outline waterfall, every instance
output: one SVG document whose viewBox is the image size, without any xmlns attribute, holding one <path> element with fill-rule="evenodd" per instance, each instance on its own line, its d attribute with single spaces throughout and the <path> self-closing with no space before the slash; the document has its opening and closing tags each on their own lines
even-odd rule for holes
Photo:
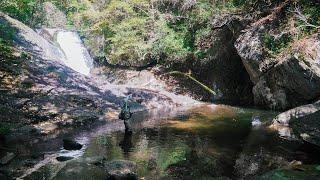
<svg viewBox="0 0 320 180">
<path fill-rule="evenodd" d="M 87 50 L 84 46 L 79 36 L 76 32 L 66 31 L 58 31 L 56 40 L 59 45 L 65 54 L 66 58 L 67 59 L 63 60 L 66 65 L 76 71 L 85 75 L 89 75 L 90 71 L 93 66 L 93 61 L 90 55 Z"/>
</svg>

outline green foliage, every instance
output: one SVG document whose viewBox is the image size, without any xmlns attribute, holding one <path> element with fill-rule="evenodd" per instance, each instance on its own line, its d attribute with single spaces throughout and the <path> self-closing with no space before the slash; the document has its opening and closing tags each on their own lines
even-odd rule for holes
<svg viewBox="0 0 320 180">
<path fill-rule="evenodd" d="M 14 40 L 17 33 L 17 29 L 16 29 L 9 25 L 7 21 L 1 18 L 0 19 L 0 44 L 2 44 L 2 46 L 6 44 L 8 45 L 12 44 L 13 39 Z"/>
<path fill-rule="evenodd" d="M 12 128 L 13 128 L 13 125 L 8 123 L 0 123 L 0 137 L 2 135 L 6 135 L 10 133 Z"/>
<path fill-rule="evenodd" d="M 112 146 L 112 142 L 111 138 L 107 136 L 101 135 L 102 136 L 98 136 L 96 139 L 96 143 L 101 146 L 110 147 Z"/>
<path fill-rule="evenodd" d="M 0 38 L 0 56 L 2 57 L 6 57 L 11 56 L 12 53 L 12 49 L 11 48 L 3 38 Z"/>
<path fill-rule="evenodd" d="M 176 60 L 185 57 L 188 51 L 186 47 L 185 49 L 184 43 L 185 39 L 184 40 L 183 34 L 175 31 L 167 25 L 166 21 L 163 19 L 157 21 L 156 24 L 156 31 L 157 39 L 158 40 L 153 43 L 153 50 L 156 55 L 160 55 L 163 54 L 167 56 L 166 60 Z"/>
<path fill-rule="evenodd" d="M 308 22 L 309 23 L 315 26 L 320 26 L 320 5 L 314 2 L 315 1 L 305 0 L 301 0 L 302 8 L 302 12 L 305 16 Z M 316 32 L 317 30 L 317 28 L 309 26 L 303 26 L 302 29 L 305 32 L 310 34 Z M 298 24 L 301 25 L 305 24 L 305 22 L 299 21 Z"/>
<path fill-rule="evenodd" d="M 169 166 L 174 165 L 186 160 L 187 155 L 190 153 L 190 149 L 184 144 L 179 145 L 181 146 L 177 146 L 174 148 L 170 149 L 170 151 L 167 150 L 162 152 L 157 160 L 158 161 L 157 163 L 162 171 L 165 171 Z"/>
<path fill-rule="evenodd" d="M 281 52 L 281 50 L 285 49 L 289 44 L 292 40 L 292 37 L 288 34 L 283 35 L 279 38 L 277 39 L 273 36 L 267 33 L 263 36 L 264 45 L 265 45 L 267 49 L 276 54 Z"/>
<path fill-rule="evenodd" d="M 146 0 L 121 1 L 115 0 L 103 1 L 89 0 L 71 0 L 66 3 L 63 1 L 54 1 L 60 8 L 66 12 L 72 24 L 81 30 L 81 35 L 85 36 L 85 43 L 91 47 L 91 52 L 101 60 L 105 56 L 109 63 L 130 66 L 142 66 L 152 62 L 167 63 L 174 61 L 184 60 L 189 53 L 193 54 L 198 51 L 195 46 L 196 34 L 204 29 L 208 29 L 209 22 L 213 15 L 220 12 L 224 9 L 232 10 L 236 8 L 233 1 L 217 2 L 213 2 L 209 0 L 201 0 L 194 3 L 187 1 L 158 0 L 154 1 Z M 105 40 L 98 43 L 95 37 Z"/>
<path fill-rule="evenodd" d="M 0 11 L 4 12 L 12 17 L 17 19 L 33 27 L 38 25 L 38 24 L 42 22 L 42 1 L 38 0 L 2 0 L 0 3 Z"/>
</svg>

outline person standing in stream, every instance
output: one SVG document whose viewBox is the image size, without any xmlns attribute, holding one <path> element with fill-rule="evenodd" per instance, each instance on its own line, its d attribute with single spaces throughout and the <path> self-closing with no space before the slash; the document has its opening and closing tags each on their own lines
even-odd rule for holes
<svg viewBox="0 0 320 180">
<path fill-rule="evenodd" d="M 130 110 L 130 106 L 128 104 L 129 96 L 125 98 L 124 103 L 121 109 L 121 111 L 119 115 L 119 119 L 124 120 L 125 129 L 125 133 L 130 133 L 131 135 L 132 131 L 132 130 L 129 123 L 129 119 L 131 118 L 133 113 Z"/>
</svg>

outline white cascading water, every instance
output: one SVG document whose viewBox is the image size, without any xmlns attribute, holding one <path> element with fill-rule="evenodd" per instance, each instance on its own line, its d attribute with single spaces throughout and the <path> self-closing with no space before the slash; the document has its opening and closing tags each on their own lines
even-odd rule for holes
<svg viewBox="0 0 320 180">
<path fill-rule="evenodd" d="M 66 58 L 67 59 L 63 60 L 66 65 L 76 71 L 85 75 L 89 75 L 90 71 L 93 66 L 93 61 L 90 55 L 87 50 L 84 46 L 79 36 L 76 32 L 64 31 L 59 31 L 57 34 L 57 43 L 58 43 L 65 54 Z"/>
</svg>

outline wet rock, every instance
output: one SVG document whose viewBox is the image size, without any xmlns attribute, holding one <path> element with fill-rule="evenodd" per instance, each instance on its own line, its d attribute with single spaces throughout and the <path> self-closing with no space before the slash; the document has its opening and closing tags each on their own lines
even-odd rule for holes
<svg viewBox="0 0 320 180">
<path fill-rule="evenodd" d="M 106 172 L 101 168 L 97 167 L 97 166 L 74 160 L 67 163 L 67 165 L 58 172 L 55 178 L 55 179 L 60 180 L 66 180 L 64 179 L 73 180 L 88 179 L 101 180 L 105 180 L 107 176 Z"/>
<path fill-rule="evenodd" d="M 115 160 L 113 161 L 107 162 L 105 165 L 106 170 L 108 175 L 108 179 L 124 180 L 125 179 L 138 179 L 137 170 L 137 164 L 131 161 L 121 160 Z"/>
<path fill-rule="evenodd" d="M 319 149 L 320 147 L 320 129 L 319 131 L 320 123 L 319 119 L 320 115 L 320 110 L 316 112 L 299 118 L 295 119 L 291 122 L 290 121 L 290 126 L 293 130 L 293 132 L 296 136 L 305 141 L 314 145 L 318 146 Z"/>
<path fill-rule="evenodd" d="M 287 165 L 287 164 L 286 160 L 281 157 L 275 156 L 271 154 L 273 153 L 266 152 L 260 153 L 262 152 L 257 152 L 253 153 L 241 153 L 237 160 L 236 159 L 235 168 L 235 172 L 237 176 L 241 179 L 245 179 L 256 174 L 260 174 L 269 170 L 269 169 L 281 167 Z"/>
<path fill-rule="evenodd" d="M 26 160 L 25 160 L 23 164 L 25 165 L 23 166 L 32 167 L 33 166 L 38 162 L 34 159 L 28 159 Z"/>
<path fill-rule="evenodd" d="M 1 165 L 5 165 L 9 163 L 16 155 L 14 153 L 8 152 L 7 152 L 5 156 L 0 159 L 0 163 Z"/>
<path fill-rule="evenodd" d="M 214 180 L 230 180 L 232 179 L 224 176 L 220 177 L 211 178 Z M 209 177 L 208 179 L 210 179 Z"/>
<path fill-rule="evenodd" d="M 238 156 L 235 162 L 234 167 L 234 173 L 238 179 L 248 179 L 256 174 L 260 174 L 265 173 L 272 169 L 283 167 L 288 165 L 289 163 L 287 160 L 277 153 L 275 153 L 269 149 L 270 140 L 269 142 L 271 136 L 277 137 L 277 134 L 271 134 L 266 131 L 262 131 L 257 129 L 253 129 L 247 137 L 246 142 L 243 146 L 242 152 Z M 275 145 L 278 139 L 276 139 L 271 143 Z"/>
<path fill-rule="evenodd" d="M 291 128 L 293 132 L 293 136 L 320 147 L 320 133 L 319 129 L 320 125 L 319 119 L 320 115 L 320 101 L 316 101 L 318 102 L 297 107 L 298 108 L 291 109 L 287 111 L 280 114 L 273 119 L 273 123 L 270 127 L 279 131 L 279 134 L 283 128 L 284 127 Z"/>
<path fill-rule="evenodd" d="M 63 139 L 63 145 L 64 149 L 69 150 L 79 150 L 81 149 L 83 145 L 80 144 L 73 140 L 67 139 Z"/>
<path fill-rule="evenodd" d="M 58 162 L 59 161 L 62 162 L 67 161 L 73 159 L 73 157 L 64 156 L 60 156 L 56 158 Z"/>
<path fill-rule="evenodd" d="M 94 165 L 98 166 L 103 165 L 103 164 L 106 159 L 102 156 L 95 156 L 91 157 L 86 157 L 80 160 L 83 162 Z"/>
<path fill-rule="evenodd" d="M 62 168 L 66 166 L 66 164 L 64 163 L 56 163 L 52 164 L 48 164 L 44 166 L 41 167 L 35 171 L 29 174 L 22 178 L 22 179 L 27 180 L 43 179 L 47 179 L 50 180 L 55 178 L 57 174 Z"/>
<path fill-rule="evenodd" d="M 320 101 L 318 101 L 312 104 L 309 104 L 297 107 L 284 112 L 276 116 L 273 120 L 273 126 L 281 125 L 282 126 L 289 126 L 289 123 L 295 119 L 297 119 L 308 115 L 314 113 L 318 111 L 320 111 Z"/>
</svg>

